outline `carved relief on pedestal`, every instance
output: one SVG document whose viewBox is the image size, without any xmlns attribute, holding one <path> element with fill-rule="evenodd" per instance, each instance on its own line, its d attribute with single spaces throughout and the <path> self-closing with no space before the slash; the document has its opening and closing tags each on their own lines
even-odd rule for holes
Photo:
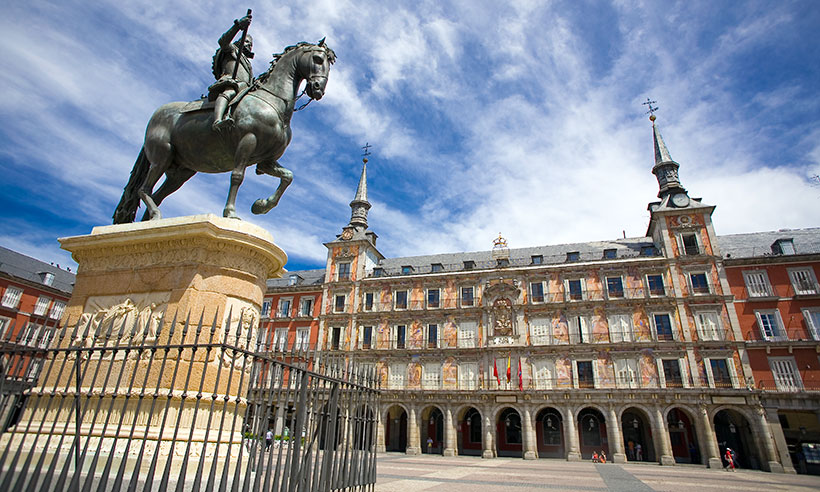
<svg viewBox="0 0 820 492">
<path fill-rule="evenodd" d="M 71 343 L 72 345 L 89 347 L 100 346 L 124 346 L 153 342 L 157 334 L 162 315 L 166 309 L 169 293 L 153 293 L 133 294 L 126 296 L 92 296 L 87 299 Z"/>
</svg>

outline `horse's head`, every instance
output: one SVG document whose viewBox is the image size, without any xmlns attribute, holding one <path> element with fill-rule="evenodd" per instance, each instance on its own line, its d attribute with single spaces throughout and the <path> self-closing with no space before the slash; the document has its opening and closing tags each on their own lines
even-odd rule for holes
<svg viewBox="0 0 820 492">
<path fill-rule="evenodd" d="M 306 85 L 305 90 L 310 99 L 319 100 L 323 97 L 330 69 L 330 65 L 334 63 L 336 59 L 335 53 L 325 43 L 324 37 L 317 45 L 307 44 L 303 45 L 303 49 L 298 59 L 297 64 L 300 76 L 306 80 Z"/>
</svg>

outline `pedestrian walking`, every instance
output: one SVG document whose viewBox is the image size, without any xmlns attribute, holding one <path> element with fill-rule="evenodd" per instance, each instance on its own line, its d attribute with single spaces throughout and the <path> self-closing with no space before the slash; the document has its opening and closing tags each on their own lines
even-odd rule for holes
<svg viewBox="0 0 820 492">
<path fill-rule="evenodd" d="M 266 445 L 265 450 L 268 451 L 272 443 L 273 439 L 273 433 L 271 429 L 268 429 L 266 433 L 265 438 Z"/>
<path fill-rule="evenodd" d="M 726 447 L 726 451 L 724 456 L 724 460 L 725 460 L 727 464 L 725 469 L 728 471 L 735 471 L 735 467 L 733 453 L 731 449 Z"/>
</svg>

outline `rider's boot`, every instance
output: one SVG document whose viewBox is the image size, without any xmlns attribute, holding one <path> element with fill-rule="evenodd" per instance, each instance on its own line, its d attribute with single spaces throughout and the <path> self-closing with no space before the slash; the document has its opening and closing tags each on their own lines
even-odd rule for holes
<svg viewBox="0 0 820 492">
<path fill-rule="evenodd" d="M 211 128 L 215 131 L 220 131 L 230 127 L 233 123 L 233 120 L 229 117 L 225 118 L 225 113 L 228 107 L 229 99 L 224 94 L 220 94 L 216 99 L 214 109 L 214 121 Z"/>
</svg>

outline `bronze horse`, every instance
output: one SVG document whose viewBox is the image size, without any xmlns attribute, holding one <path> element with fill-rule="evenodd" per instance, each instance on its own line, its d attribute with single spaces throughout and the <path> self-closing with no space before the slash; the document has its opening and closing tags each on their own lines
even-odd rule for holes
<svg viewBox="0 0 820 492">
<path fill-rule="evenodd" d="M 305 91 L 312 101 L 321 99 L 324 93 L 331 64 L 335 62 L 335 54 L 322 39 L 318 44 L 302 43 L 288 47 L 274 58 L 269 69 L 255 80 L 251 89 L 233 108 L 234 127 L 225 132 L 216 133 L 212 129 L 213 116 L 211 110 L 186 111 L 194 103 L 172 102 L 158 108 L 147 126 L 145 140 L 113 218 L 115 224 L 133 222 L 141 199 L 147 208 L 142 220 L 156 220 L 162 218 L 158 206 L 162 201 L 198 172 L 217 173 L 231 171 L 230 186 L 223 217 L 238 218 L 235 208 L 236 195 L 247 167 L 256 163 L 256 173 L 280 177 L 280 184 L 269 198 L 256 200 L 251 209 L 254 214 L 264 214 L 273 209 L 292 180 L 292 173 L 277 162 L 291 141 L 290 123 L 301 82 L 306 79 Z M 152 190 L 164 173 L 166 178 L 157 191 Z"/>
</svg>

